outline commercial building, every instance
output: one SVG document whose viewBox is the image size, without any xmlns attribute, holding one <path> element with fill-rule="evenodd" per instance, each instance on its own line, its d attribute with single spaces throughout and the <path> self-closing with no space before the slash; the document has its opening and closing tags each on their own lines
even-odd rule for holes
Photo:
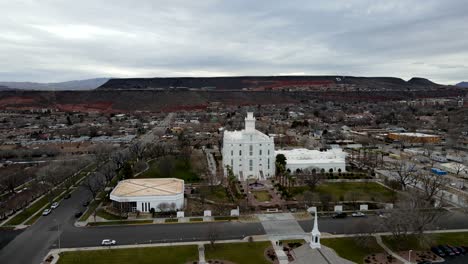
<svg viewBox="0 0 468 264">
<path fill-rule="evenodd" d="M 326 151 L 312 150 L 302 148 L 287 150 L 279 150 L 275 152 L 276 155 L 283 154 L 286 158 L 286 169 L 295 174 L 297 170 L 314 169 L 318 172 L 322 170 L 336 172 L 345 172 L 346 168 L 346 153 L 341 150 L 343 149 L 337 148 L 331 149 Z"/>
<path fill-rule="evenodd" d="M 440 136 L 421 133 L 390 133 L 386 136 L 390 139 L 411 143 L 437 143 L 441 140 Z"/>
<path fill-rule="evenodd" d="M 153 178 L 149 179 L 131 179 L 120 181 L 110 194 L 110 198 L 113 202 L 115 208 L 124 212 L 134 212 L 138 211 L 143 212 L 150 212 L 152 207 L 156 211 L 165 211 L 182 209 L 184 206 L 184 181 L 179 179 L 171 178 Z"/>
<path fill-rule="evenodd" d="M 238 131 L 225 131 L 223 137 L 223 149 L 222 149 L 224 173 L 227 175 L 227 167 L 231 168 L 235 176 L 240 180 L 244 180 L 249 178 L 254 179 L 264 179 L 274 176 L 275 172 L 275 161 L 274 142 L 273 138 L 255 129 L 255 119 L 252 112 L 248 112 L 245 121 L 245 129 Z"/>
</svg>

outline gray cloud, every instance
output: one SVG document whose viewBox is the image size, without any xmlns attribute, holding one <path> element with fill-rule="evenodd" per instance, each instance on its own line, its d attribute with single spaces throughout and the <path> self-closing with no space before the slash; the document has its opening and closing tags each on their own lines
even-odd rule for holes
<svg viewBox="0 0 468 264">
<path fill-rule="evenodd" d="M 40 1 L 25 0 L 21 1 L 4 1 L 0 5 L 3 14 L 0 18 L 0 81 L 63 81 L 73 79 L 100 77 L 205 76 L 228 75 L 319 74 L 335 74 L 367 76 L 398 76 L 406 79 L 416 76 L 426 77 L 441 83 L 452 83 L 468 79 L 466 63 L 468 56 L 468 6 L 464 0 L 428 0 L 423 2 L 419 0 L 279 1 L 155 1 L 148 0 L 134 1 L 119 0 L 107 1 L 82 0 L 78 1 L 44 0 Z"/>
</svg>

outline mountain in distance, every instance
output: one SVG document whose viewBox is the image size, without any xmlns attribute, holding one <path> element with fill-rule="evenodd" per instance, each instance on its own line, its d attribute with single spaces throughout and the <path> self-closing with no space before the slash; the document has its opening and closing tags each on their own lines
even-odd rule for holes
<svg viewBox="0 0 468 264">
<path fill-rule="evenodd" d="M 258 91 L 311 88 L 312 89 L 323 89 L 341 87 L 345 86 L 351 89 L 355 87 L 362 90 L 423 90 L 444 87 L 424 78 L 413 78 L 408 81 L 394 77 L 367 77 L 345 76 L 241 76 L 221 77 L 166 77 L 144 78 L 113 78 L 96 89 L 99 90 L 151 90 L 180 88 L 212 90 L 251 90 Z"/>
<path fill-rule="evenodd" d="M 12 91 L 17 89 L 6 87 L 7 86 L 0 85 L 0 91 Z"/>
<path fill-rule="evenodd" d="M 95 79 L 77 80 L 63 82 L 49 83 L 22 82 L 0 82 L 0 90 L 19 90 L 17 89 L 26 90 L 69 90 L 67 91 L 76 90 L 91 90 L 96 88 L 107 82 L 110 78 L 93 78 Z"/>
<path fill-rule="evenodd" d="M 468 82 L 459 82 L 461 83 L 457 83 L 455 86 L 459 87 L 468 88 Z"/>
</svg>

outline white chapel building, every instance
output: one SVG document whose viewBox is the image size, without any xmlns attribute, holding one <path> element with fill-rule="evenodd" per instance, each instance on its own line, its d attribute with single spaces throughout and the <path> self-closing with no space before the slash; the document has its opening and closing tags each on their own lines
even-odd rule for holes
<svg viewBox="0 0 468 264">
<path fill-rule="evenodd" d="M 231 167 L 234 174 L 239 180 L 254 179 L 264 179 L 274 176 L 275 172 L 275 155 L 274 142 L 273 138 L 255 129 L 255 119 L 252 112 L 248 112 L 245 121 L 245 129 L 238 131 L 224 131 L 223 146 L 222 152 L 224 172 L 227 176 L 227 166 Z"/>
</svg>

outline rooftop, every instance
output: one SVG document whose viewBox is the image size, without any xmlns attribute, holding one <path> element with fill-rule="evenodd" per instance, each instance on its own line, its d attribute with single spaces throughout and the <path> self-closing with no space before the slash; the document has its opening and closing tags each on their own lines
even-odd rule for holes
<svg viewBox="0 0 468 264">
<path fill-rule="evenodd" d="M 152 178 L 150 179 L 131 179 L 120 181 L 111 193 L 111 195 L 122 197 L 147 196 L 161 196 L 174 195 L 179 194 L 183 192 L 184 185 L 184 181 L 179 179 L 173 178 Z"/>
<path fill-rule="evenodd" d="M 333 162 L 341 163 L 345 161 L 346 153 L 341 150 L 343 149 L 333 149 L 325 151 L 313 150 L 302 148 L 297 149 L 287 150 L 281 150 L 275 151 L 275 154 L 284 154 L 287 159 L 287 164 L 301 163 L 308 162 L 319 163 L 323 162 L 330 163 L 335 163 Z"/>
<path fill-rule="evenodd" d="M 402 135 L 400 136 L 416 137 L 440 137 L 436 135 L 435 135 L 420 133 L 413 133 L 409 132 L 406 132 L 402 133 L 392 133 L 390 134 Z"/>
</svg>

